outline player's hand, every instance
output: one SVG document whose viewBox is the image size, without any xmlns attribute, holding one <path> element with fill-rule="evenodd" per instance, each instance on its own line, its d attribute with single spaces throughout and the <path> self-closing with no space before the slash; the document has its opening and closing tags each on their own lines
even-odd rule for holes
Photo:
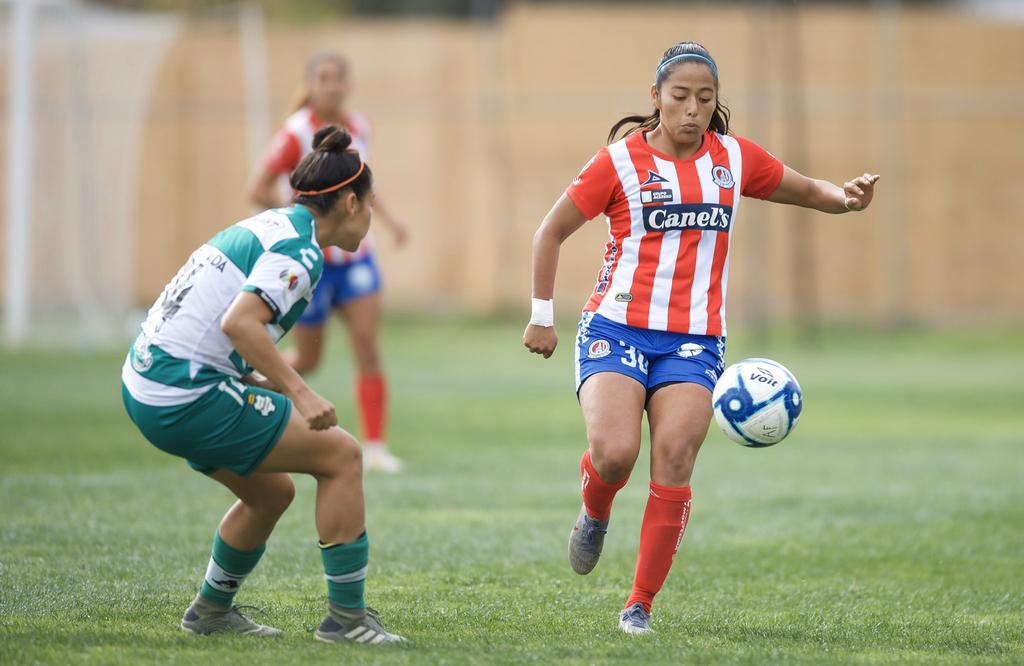
<svg viewBox="0 0 1024 666">
<path fill-rule="evenodd" d="M 397 248 L 401 248 L 408 242 L 409 236 L 409 232 L 407 226 L 397 220 L 392 220 L 391 230 L 396 249 Z"/>
<path fill-rule="evenodd" d="M 880 177 L 878 174 L 870 174 L 866 173 L 845 183 L 844 182 L 845 205 L 849 211 L 860 211 L 866 208 L 870 203 L 873 197 L 874 186 Z"/>
<path fill-rule="evenodd" d="M 526 328 L 523 337 L 523 344 L 532 353 L 540 354 L 545 358 L 549 358 L 553 353 L 557 345 L 558 340 L 557 335 L 553 326 L 547 327 L 530 324 Z"/>
<path fill-rule="evenodd" d="M 293 398 L 294 405 L 305 420 L 310 429 L 319 431 L 325 430 L 338 424 L 337 416 L 333 405 L 310 389 L 307 388 Z"/>
</svg>

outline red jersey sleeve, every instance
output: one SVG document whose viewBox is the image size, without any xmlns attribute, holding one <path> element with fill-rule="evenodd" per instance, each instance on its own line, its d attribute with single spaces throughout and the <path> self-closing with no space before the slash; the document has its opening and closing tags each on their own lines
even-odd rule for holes
<svg viewBox="0 0 1024 666">
<path fill-rule="evenodd" d="M 736 137 L 740 145 L 743 163 L 743 180 L 742 195 L 759 199 L 767 199 L 775 190 L 781 181 L 784 169 L 784 164 L 769 152 L 757 144 L 742 137 Z"/>
<path fill-rule="evenodd" d="M 605 211 L 611 202 L 616 188 L 619 183 L 618 177 L 608 149 L 605 147 L 600 150 L 583 168 L 566 190 L 567 195 L 588 220 Z"/>
<path fill-rule="evenodd" d="M 264 167 L 270 172 L 280 174 L 288 174 L 296 168 L 301 158 L 301 150 L 298 139 L 286 128 L 282 128 L 275 136 L 263 160 Z"/>
</svg>

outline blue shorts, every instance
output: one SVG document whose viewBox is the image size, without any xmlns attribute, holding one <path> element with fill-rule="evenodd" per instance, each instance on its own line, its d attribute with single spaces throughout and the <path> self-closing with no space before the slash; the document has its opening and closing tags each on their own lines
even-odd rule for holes
<svg viewBox="0 0 1024 666">
<path fill-rule="evenodd" d="M 577 333 L 575 354 L 576 392 L 591 375 L 602 372 L 613 372 L 631 377 L 645 386 L 649 395 L 662 385 L 687 382 L 701 385 L 712 391 L 724 368 L 725 338 L 720 336 L 694 335 L 638 328 L 618 323 L 592 312 L 584 312 Z"/>
<path fill-rule="evenodd" d="M 379 292 L 381 287 L 381 276 L 374 256 L 370 254 L 347 264 L 324 264 L 321 278 L 313 292 L 311 302 L 297 323 L 312 326 L 321 325 L 326 321 L 332 310 L 358 298 Z"/>
</svg>

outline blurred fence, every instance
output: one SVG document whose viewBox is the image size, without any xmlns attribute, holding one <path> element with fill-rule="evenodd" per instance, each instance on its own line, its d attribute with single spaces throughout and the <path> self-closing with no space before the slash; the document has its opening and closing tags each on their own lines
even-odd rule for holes
<svg viewBox="0 0 1024 666">
<path fill-rule="evenodd" d="M 388 303 L 393 309 L 490 311 L 510 306 L 524 308 L 530 293 L 530 237 L 547 210 L 623 114 L 649 111 L 649 86 L 661 51 L 687 38 L 706 44 L 721 64 L 723 98 L 732 109 L 734 130 L 757 141 L 802 173 L 839 182 L 867 170 L 883 173 L 875 205 L 865 214 L 836 217 L 749 201 L 735 231 L 730 277 L 730 317 L 735 321 L 782 319 L 959 325 L 1024 322 L 1024 225 L 1017 205 L 1024 197 L 1024 27 L 945 9 L 896 8 L 884 3 L 781 10 L 763 4 L 691 7 L 514 5 L 492 23 L 366 20 L 313 27 L 266 24 L 244 11 L 207 18 L 111 14 L 89 10 L 70 31 L 59 8 L 43 24 L 50 32 L 35 41 L 37 125 L 33 149 L 31 286 L 34 318 L 51 311 L 91 312 L 120 327 L 127 307 L 148 305 L 191 250 L 219 229 L 252 212 L 244 197 L 258 148 L 290 110 L 307 55 L 322 47 L 336 48 L 351 57 L 355 87 L 350 104 L 369 115 L 375 130 L 374 170 L 379 193 L 412 228 L 411 244 L 396 251 L 383 230 L 378 232 Z M 576 309 L 591 290 L 607 234 L 601 217 L 567 242 L 561 257 L 557 303 Z M 3 149 L 6 154 L 10 117 L 3 115 Z"/>
</svg>

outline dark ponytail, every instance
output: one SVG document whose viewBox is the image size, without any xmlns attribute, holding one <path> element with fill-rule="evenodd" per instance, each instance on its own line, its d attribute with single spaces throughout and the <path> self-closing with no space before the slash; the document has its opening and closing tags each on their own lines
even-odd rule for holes
<svg viewBox="0 0 1024 666">
<path fill-rule="evenodd" d="M 290 176 L 291 187 L 297 192 L 294 201 L 322 212 L 327 212 L 334 206 L 341 193 L 350 188 L 360 200 L 372 189 L 372 173 L 355 150 L 351 149 L 352 137 L 346 130 L 329 124 L 317 131 L 313 139 L 313 151 L 305 156 Z M 331 189 L 342 183 L 346 183 L 342 188 Z"/>
<path fill-rule="evenodd" d="M 721 101 L 718 91 L 720 86 L 717 65 L 706 48 L 696 42 L 680 42 L 665 51 L 656 70 L 655 86 L 659 93 L 664 82 L 676 67 L 683 62 L 699 62 L 708 66 L 713 76 L 716 89 L 716 106 L 708 128 L 722 135 L 729 134 L 730 111 Z M 635 126 L 626 131 L 625 136 L 641 131 L 654 129 L 660 123 L 660 112 L 656 107 L 649 116 L 631 115 L 623 118 L 613 125 L 609 133 L 607 142 L 612 144 L 618 132 L 625 126 L 635 122 Z M 691 57 L 677 58 L 689 54 Z"/>
</svg>

